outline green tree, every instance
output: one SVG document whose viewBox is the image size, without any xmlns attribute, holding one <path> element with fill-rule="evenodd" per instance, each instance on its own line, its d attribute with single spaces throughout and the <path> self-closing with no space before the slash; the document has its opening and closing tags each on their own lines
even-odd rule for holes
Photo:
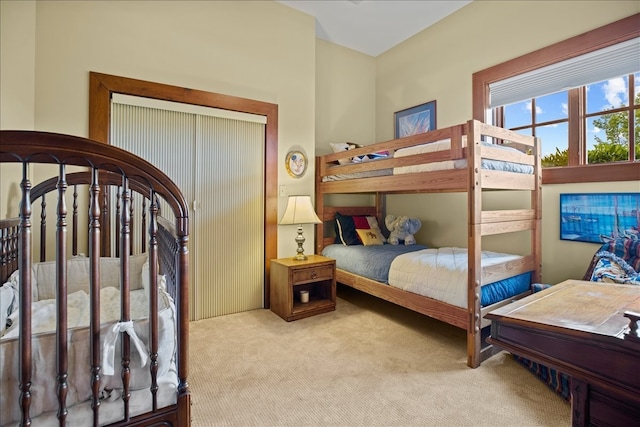
<svg viewBox="0 0 640 427">
<path fill-rule="evenodd" d="M 600 129 L 604 130 L 606 140 L 595 135 L 596 144 L 593 149 L 588 152 L 588 164 L 612 162 L 628 160 L 629 128 L 629 120 L 627 112 L 617 112 L 619 113 L 603 114 L 600 119 L 594 120 L 594 125 Z M 635 158 L 640 160 L 640 109 L 634 110 L 634 126 Z M 636 96 L 635 105 L 640 104 L 640 94 Z"/>
<path fill-rule="evenodd" d="M 562 150 L 556 147 L 556 152 L 548 155 L 541 158 L 541 163 L 543 167 L 564 166 L 568 166 L 568 149 Z"/>
</svg>

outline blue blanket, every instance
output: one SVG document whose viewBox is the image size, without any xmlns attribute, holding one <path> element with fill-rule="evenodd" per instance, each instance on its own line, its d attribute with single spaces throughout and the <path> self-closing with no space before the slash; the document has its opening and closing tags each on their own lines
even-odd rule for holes
<svg viewBox="0 0 640 427">
<path fill-rule="evenodd" d="M 425 249 L 428 247 L 422 245 L 393 245 L 389 244 L 370 246 L 355 245 L 349 246 L 338 244 L 333 244 L 323 248 L 322 255 L 331 258 L 336 259 L 336 268 L 344 270 L 379 282 L 388 283 L 388 279 L 389 269 L 392 262 L 398 255 L 409 252 Z"/>
</svg>

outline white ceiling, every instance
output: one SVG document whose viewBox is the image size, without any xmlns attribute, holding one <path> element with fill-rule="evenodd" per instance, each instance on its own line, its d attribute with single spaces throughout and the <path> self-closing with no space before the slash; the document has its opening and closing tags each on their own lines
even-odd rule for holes
<svg viewBox="0 0 640 427">
<path fill-rule="evenodd" d="M 316 20 L 316 37 L 372 56 L 377 56 L 461 8 L 472 1 L 402 0 L 319 0 L 293 0 L 278 2 L 285 5 L 314 16 Z"/>
</svg>

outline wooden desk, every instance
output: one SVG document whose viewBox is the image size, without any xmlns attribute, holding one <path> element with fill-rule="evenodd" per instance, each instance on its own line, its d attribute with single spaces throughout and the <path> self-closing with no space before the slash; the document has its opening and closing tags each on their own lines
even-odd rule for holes
<svg viewBox="0 0 640 427">
<path fill-rule="evenodd" d="M 623 314 L 628 311 L 640 313 L 640 286 L 603 284 L 573 280 L 569 280 L 488 313 L 486 317 L 492 321 L 491 334 L 487 341 L 511 352 L 556 369 L 571 376 L 572 426 L 615 426 L 640 427 L 640 340 L 637 329 L 630 331 L 629 325 L 634 323 Z"/>
</svg>

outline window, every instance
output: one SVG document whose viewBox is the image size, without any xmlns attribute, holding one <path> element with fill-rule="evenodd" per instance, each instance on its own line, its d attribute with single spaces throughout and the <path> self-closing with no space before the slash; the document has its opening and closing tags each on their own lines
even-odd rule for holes
<svg viewBox="0 0 640 427">
<path fill-rule="evenodd" d="M 493 108 L 492 115 L 494 123 L 521 133 L 540 137 L 542 142 L 542 167 L 572 166 L 591 164 L 640 160 L 640 98 L 637 94 L 640 81 L 640 72 L 613 78 L 572 89 Z M 576 155 L 569 157 L 569 127 L 575 130 L 571 134 L 576 141 L 571 147 L 579 147 Z"/>
<path fill-rule="evenodd" d="M 473 74 L 474 118 L 542 138 L 543 183 L 638 180 L 640 174 L 640 67 L 640 30 L 637 24 L 640 13 L 603 27 Z"/>
</svg>

